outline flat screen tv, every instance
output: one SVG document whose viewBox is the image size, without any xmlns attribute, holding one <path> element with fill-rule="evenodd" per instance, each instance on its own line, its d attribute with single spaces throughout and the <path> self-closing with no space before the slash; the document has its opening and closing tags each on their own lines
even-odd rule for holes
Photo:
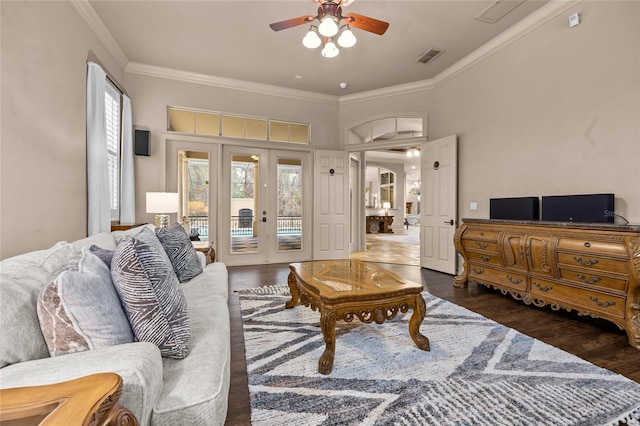
<svg viewBox="0 0 640 426">
<path fill-rule="evenodd" d="M 510 198 L 494 198 L 490 199 L 490 218 L 493 219 L 520 220 L 539 220 L 539 197 L 512 197 Z"/>
<path fill-rule="evenodd" d="M 542 221 L 548 221 L 577 222 L 590 223 L 614 223 L 614 194 L 605 193 L 605 194 L 564 195 L 562 196 L 542 196 Z"/>
</svg>

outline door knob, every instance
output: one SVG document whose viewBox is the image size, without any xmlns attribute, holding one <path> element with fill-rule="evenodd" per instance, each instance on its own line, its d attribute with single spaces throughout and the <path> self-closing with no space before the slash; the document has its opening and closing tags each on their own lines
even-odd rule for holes
<svg viewBox="0 0 640 426">
<path fill-rule="evenodd" d="M 452 227 L 454 224 L 454 220 L 452 219 L 449 221 L 444 221 L 445 224 L 450 224 Z"/>
<path fill-rule="evenodd" d="M 266 216 L 265 218 L 264 216 L 262 219 L 262 222 L 266 222 L 267 220 Z"/>
</svg>

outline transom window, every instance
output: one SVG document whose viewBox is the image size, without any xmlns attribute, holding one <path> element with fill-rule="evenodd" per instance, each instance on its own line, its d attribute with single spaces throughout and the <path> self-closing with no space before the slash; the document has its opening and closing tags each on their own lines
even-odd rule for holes
<svg viewBox="0 0 640 426">
<path fill-rule="evenodd" d="M 180 108 L 168 107 L 168 130 L 181 133 L 238 138 L 253 140 L 308 144 L 310 139 L 309 124 L 238 115 L 216 112 L 202 111 Z"/>
</svg>

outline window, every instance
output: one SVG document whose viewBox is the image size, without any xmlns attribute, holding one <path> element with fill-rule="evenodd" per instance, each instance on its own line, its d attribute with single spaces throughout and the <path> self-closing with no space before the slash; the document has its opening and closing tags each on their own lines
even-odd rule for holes
<svg viewBox="0 0 640 426">
<path fill-rule="evenodd" d="M 390 208 L 394 208 L 395 186 L 395 173 L 388 171 L 384 171 L 380 173 L 380 201 L 384 206 L 384 203 L 389 203 Z"/>
<path fill-rule="evenodd" d="M 168 107 L 168 119 L 167 130 L 176 132 L 190 134 L 217 136 L 255 140 L 305 144 L 309 144 L 310 136 L 309 124 L 273 120 L 265 118 L 252 117 L 215 112 L 193 110 L 181 108 Z"/>
<path fill-rule="evenodd" d="M 115 221 L 119 220 L 120 196 L 120 158 L 121 112 L 121 93 L 108 80 L 105 89 L 105 106 L 106 128 L 107 155 L 108 163 L 109 183 L 110 205 L 110 212 L 111 220 Z"/>
</svg>

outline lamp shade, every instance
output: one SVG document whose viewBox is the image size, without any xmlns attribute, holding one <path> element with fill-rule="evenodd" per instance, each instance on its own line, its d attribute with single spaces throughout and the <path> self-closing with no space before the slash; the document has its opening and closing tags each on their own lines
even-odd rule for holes
<svg viewBox="0 0 640 426">
<path fill-rule="evenodd" d="M 170 213 L 178 213 L 179 201 L 178 193 L 158 192 L 146 192 L 146 212 L 149 213 L 165 214 Z"/>
<path fill-rule="evenodd" d="M 385 209 L 389 209 L 391 206 L 390 202 L 384 202 L 383 204 L 383 208 Z"/>
</svg>

